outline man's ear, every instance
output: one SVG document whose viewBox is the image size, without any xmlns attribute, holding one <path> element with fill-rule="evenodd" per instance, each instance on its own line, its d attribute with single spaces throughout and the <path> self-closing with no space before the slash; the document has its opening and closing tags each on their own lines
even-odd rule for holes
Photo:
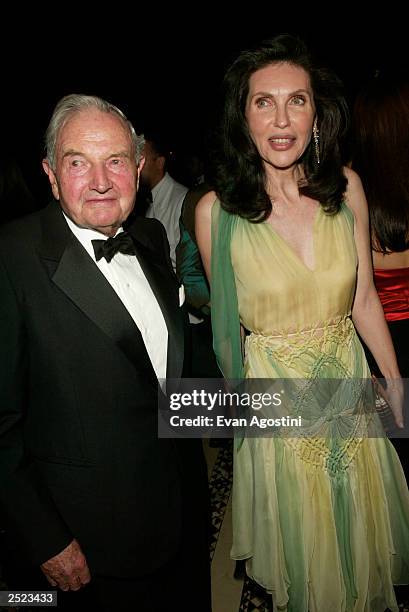
<svg viewBox="0 0 409 612">
<path fill-rule="evenodd" d="M 142 156 L 137 167 L 137 177 L 136 188 L 137 192 L 139 190 L 140 176 L 140 175 L 145 164 L 145 157 Z"/>
<path fill-rule="evenodd" d="M 42 164 L 44 171 L 47 175 L 50 183 L 51 184 L 52 192 L 55 198 L 55 199 L 59 200 L 60 198 L 59 194 L 59 190 L 57 181 L 56 176 L 49 163 L 47 159 L 43 159 Z"/>
<path fill-rule="evenodd" d="M 138 167 L 139 174 L 142 170 L 145 164 L 146 158 L 143 156 L 141 156 L 140 160 L 137 167 Z"/>
</svg>

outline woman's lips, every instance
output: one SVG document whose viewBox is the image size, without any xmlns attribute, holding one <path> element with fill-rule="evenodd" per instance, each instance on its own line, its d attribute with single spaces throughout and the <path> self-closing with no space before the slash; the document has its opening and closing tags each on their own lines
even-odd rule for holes
<svg viewBox="0 0 409 612">
<path fill-rule="evenodd" d="M 272 149 L 278 151 L 285 151 L 289 149 L 293 146 L 295 142 L 295 138 L 293 137 L 273 137 L 269 139 L 269 144 Z"/>
</svg>

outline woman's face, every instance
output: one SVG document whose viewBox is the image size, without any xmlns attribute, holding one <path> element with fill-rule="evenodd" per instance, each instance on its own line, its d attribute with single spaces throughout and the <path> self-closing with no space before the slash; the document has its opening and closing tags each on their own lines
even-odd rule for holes
<svg viewBox="0 0 409 612">
<path fill-rule="evenodd" d="M 258 70 L 251 75 L 245 113 L 251 138 L 265 163 L 279 169 L 291 168 L 300 159 L 311 139 L 313 122 L 315 115 L 315 108 L 309 76 L 303 68 L 287 63 L 274 63 Z"/>
</svg>

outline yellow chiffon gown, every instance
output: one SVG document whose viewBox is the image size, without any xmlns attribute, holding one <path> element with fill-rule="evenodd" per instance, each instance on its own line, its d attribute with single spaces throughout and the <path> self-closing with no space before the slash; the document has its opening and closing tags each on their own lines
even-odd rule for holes
<svg viewBox="0 0 409 612">
<path fill-rule="evenodd" d="M 391 442 L 383 437 L 337 439 L 335 422 L 330 425 L 335 438 L 245 437 L 235 450 L 233 497 L 233 545 L 231 554 L 234 559 L 246 559 L 247 574 L 271 593 L 276 608 L 290 612 L 381 612 L 398 610 L 392 585 L 409 583 L 409 493 L 400 463 Z M 327 215 L 321 207 L 317 210 L 313 228 L 315 266 L 310 270 L 268 222 L 255 224 L 224 212 L 216 201 L 213 214 L 214 261 L 212 265 L 212 316 L 218 318 L 219 291 L 225 293 L 223 318 L 233 318 L 236 305 L 240 322 L 249 333 L 245 339 L 244 376 L 248 378 L 316 379 L 325 378 L 365 379 L 370 376 L 362 347 L 350 318 L 356 280 L 357 257 L 353 233 L 353 215 L 344 203 L 337 215 Z M 216 322 L 216 337 L 215 348 L 223 371 L 224 352 L 228 363 L 236 356 L 229 354 L 227 335 Z M 231 280 L 223 269 L 230 266 Z M 234 375 L 227 365 L 225 374 Z"/>
</svg>

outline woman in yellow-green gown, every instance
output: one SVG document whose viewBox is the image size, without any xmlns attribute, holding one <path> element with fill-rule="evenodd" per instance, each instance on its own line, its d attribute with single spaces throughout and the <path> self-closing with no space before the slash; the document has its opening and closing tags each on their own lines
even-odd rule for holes
<svg viewBox="0 0 409 612">
<path fill-rule="evenodd" d="M 203 197 L 197 208 L 196 233 L 203 260 L 210 278 L 214 347 L 222 371 L 227 378 L 366 381 L 370 375 L 356 328 L 371 349 L 387 381 L 387 395 L 398 427 L 402 427 L 402 387 L 391 341 L 371 279 L 367 216 L 363 191 L 356 173 L 342 167 L 338 143 L 343 106 L 337 78 L 328 71 L 315 68 L 302 41 L 288 35 L 282 35 L 240 55 L 226 74 L 222 156 L 215 179 L 216 190 Z M 379 429 L 376 414 L 369 410 L 370 418 L 375 419 L 375 436 L 345 430 L 345 411 L 374 399 L 371 393 L 359 398 L 353 394 L 354 386 L 346 384 L 338 410 L 320 413 L 320 436 L 244 437 L 235 444 L 233 500 L 233 559 L 246 559 L 246 573 L 269 592 L 277 609 L 292 612 L 381 612 L 398 610 L 393 585 L 409 583 L 409 492 L 395 449 Z"/>
</svg>

